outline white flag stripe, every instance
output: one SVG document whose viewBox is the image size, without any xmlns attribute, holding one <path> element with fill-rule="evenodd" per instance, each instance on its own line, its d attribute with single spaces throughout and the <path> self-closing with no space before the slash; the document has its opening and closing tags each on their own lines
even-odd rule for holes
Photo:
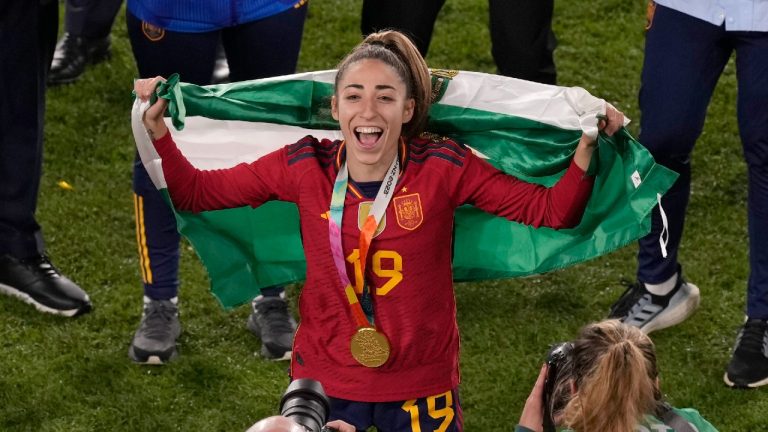
<svg viewBox="0 0 768 432">
<path fill-rule="evenodd" d="M 341 131 L 316 130 L 299 127 L 255 122 L 214 120 L 198 116 L 186 118 L 185 127 L 182 131 L 173 130 L 173 138 L 182 152 L 193 165 L 201 169 L 210 169 L 227 168 L 243 162 L 249 163 L 273 151 L 296 142 L 309 134 L 318 138 L 342 139 Z M 171 128 L 170 119 L 166 119 L 169 128 Z"/>
</svg>

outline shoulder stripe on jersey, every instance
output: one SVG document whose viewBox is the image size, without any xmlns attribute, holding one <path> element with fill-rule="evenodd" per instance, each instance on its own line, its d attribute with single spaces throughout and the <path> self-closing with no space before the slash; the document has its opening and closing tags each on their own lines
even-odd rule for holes
<svg viewBox="0 0 768 432">
<path fill-rule="evenodd" d="M 288 166 L 305 159 L 312 157 L 316 158 L 321 166 L 328 166 L 334 157 L 337 145 L 334 141 L 329 144 L 323 145 L 323 141 L 319 141 L 313 137 L 307 136 L 296 143 L 288 146 L 287 152 Z"/>
<path fill-rule="evenodd" d="M 288 145 L 289 150 L 289 154 L 294 152 L 302 148 L 309 146 L 320 145 L 321 141 L 311 135 L 306 135 L 300 139 L 296 142 Z"/>
<path fill-rule="evenodd" d="M 294 157 L 289 158 L 287 162 L 289 166 L 301 161 L 302 160 L 310 158 L 316 158 L 317 155 L 313 152 L 305 152 L 298 155 L 292 156 Z"/>
<path fill-rule="evenodd" d="M 462 156 L 466 153 L 467 149 L 466 147 L 454 141 L 417 141 L 413 143 L 414 151 L 417 149 L 422 152 L 432 149 L 434 150 L 441 149 L 445 149 L 451 151 L 456 154 Z"/>
<path fill-rule="evenodd" d="M 291 156 L 297 152 L 308 147 L 312 147 L 312 142 L 302 140 L 294 144 L 289 145 L 287 151 L 287 156 Z"/>
<path fill-rule="evenodd" d="M 443 153 L 437 152 L 428 152 L 423 155 L 418 155 L 412 154 L 410 161 L 421 164 L 425 162 L 428 159 L 434 157 L 445 160 L 454 164 L 460 167 L 463 166 L 463 160 L 461 160 Z"/>
<path fill-rule="evenodd" d="M 424 146 L 417 146 L 413 149 L 413 153 L 418 154 L 422 154 L 426 152 L 435 151 L 447 151 L 461 158 L 463 158 L 465 154 L 466 150 L 462 149 L 458 146 L 447 143 L 431 143 Z"/>
</svg>

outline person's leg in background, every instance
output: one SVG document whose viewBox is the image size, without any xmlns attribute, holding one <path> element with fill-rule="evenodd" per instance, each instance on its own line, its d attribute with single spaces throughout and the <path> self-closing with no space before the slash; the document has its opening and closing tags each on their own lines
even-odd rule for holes
<svg viewBox="0 0 768 432">
<path fill-rule="evenodd" d="M 229 72 L 229 67 L 225 52 L 222 44 L 220 43 L 217 49 L 216 58 L 213 72 L 211 80 L 211 84 L 218 84 L 227 83 L 230 81 Z"/>
<path fill-rule="evenodd" d="M 405 0 L 364 0 L 362 8 L 361 31 L 364 36 L 380 30 L 393 29 L 399 30 L 409 36 L 414 42 L 422 55 L 426 57 L 432 36 L 435 21 L 440 10 L 446 0 L 421 0 L 417 1 Z"/>
<path fill-rule="evenodd" d="M 41 229 L 35 218 L 43 158 L 43 146 L 46 80 L 58 29 L 58 3 L 54 0 L 46 2 L 23 0 L 7 0 L 0 3 L 0 58 L 13 60 L 0 62 L 0 159 L 0 292 L 17 297 L 33 305 L 40 311 L 67 316 L 74 316 L 91 311 L 91 304 L 87 295 L 81 288 L 59 273 L 46 256 Z"/>
<path fill-rule="evenodd" d="M 556 84 L 556 72 L 553 55 L 556 44 L 556 39 L 551 26 L 554 4 L 554 0 L 489 0 L 490 30 L 492 45 L 492 54 L 500 75 L 548 84 Z"/>
<path fill-rule="evenodd" d="M 746 311 L 747 319 L 738 336 L 736 346 L 724 377 L 726 384 L 733 387 L 755 387 L 768 384 L 768 32 L 732 32 L 731 36 L 736 50 L 736 67 L 738 87 L 737 112 L 744 154 L 748 169 L 748 195 L 749 273 Z"/>
<path fill-rule="evenodd" d="M 181 331 L 178 315 L 179 257 L 179 246 L 180 238 L 173 213 L 151 181 L 137 155 L 134 162 L 134 176 L 133 181 L 136 218 L 136 230 L 142 279 L 144 288 L 144 305 L 142 319 L 133 339 L 129 352 L 131 359 L 139 363 L 163 363 L 177 356 L 176 341 Z M 201 85 L 208 84 L 211 79 L 220 32 L 194 33 L 171 32 L 141 21 L 127 11 L 126 22 L 133 52 L 141 79 L 160 75 L 165 77 L 178 72 L 184 81 Z M 195 56 L 188 55 L 194 47 Z"/>
<path fill-rule="evenodd" d="M 307 8 L 306 3 L 269 17 L 223 30 L 222 40 L 230 67 L 230 78 L 234 81 L 239 81 L 291 74 L 294 73 L 297 65 Z M 261 353 L 263 357 L 276 360 L 290 359 L 296 324 L 288 309 L 284 294 L 284 287 L 277 286 L 262 289 L 261 294 L 252 301 L 252 312 L 246 325 L 262 342 Z"/>
<path fill-rule="evenodd" d="M 76 82 L 84 72 L 87 65 L 101 62 L 109 57 L 111 43 L 110 34 L 112 26 L 123 0 L 67 0 L 64 22 L 65 30 L 58 42 L 55 50 L 48 81 L 49 85 L 56 85 Z"/>
<path fill-rule="evenodd" d="M 732 49 L 722 28 L 671 9 L 658 5 L 647 33 L 639 99 L 641 117 L 639 141 L 651 152 L 657 162 L 679 173 L 679 177 L 660 201 L 668 221 L 667 258 L 663 256 L 659 241 L 664 226 L 658 206 L 653 210 L 651 232 L 639 241 L 637 283 L 632 285 L 611 308 L 610 317 L 620 318 L 626 323 L 638 327 L 647 333 L 674 325 L 684 320 L 694 312 L 699 302 L 699 289 L 683 279 L 677 257 L 689 198 L 691 177 L 690 154 L 703 128 L 707 107 L 718 79 L 729 59 Z"/>
</svg>

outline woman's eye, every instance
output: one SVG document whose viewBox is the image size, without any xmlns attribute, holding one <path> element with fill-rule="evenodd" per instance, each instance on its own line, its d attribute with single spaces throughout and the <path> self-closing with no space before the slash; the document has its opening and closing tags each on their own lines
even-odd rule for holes
<svg viewBox="0 0 768 432">
<path fill-rule="evenodd" d="M 386 102 L 390 102 L 394 100 L 395 99 L 389 96 L 380 96 L 379 99 Z"/>
<path fill-rule="evenodd" d="M 351 101 L 357 100 L 361 98 L 360 97 L 359 95 L 347 95 L 345 98 L 346 100 Z"/>
</svg>

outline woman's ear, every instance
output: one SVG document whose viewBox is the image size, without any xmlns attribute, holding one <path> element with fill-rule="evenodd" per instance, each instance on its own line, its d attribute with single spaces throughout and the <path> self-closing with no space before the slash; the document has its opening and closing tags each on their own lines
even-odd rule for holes
<svg viewBox="0 0 768 432">
<path fill-rule="evenodd" d="M 339 120 L 338 111 L 338 104 L 336 96 L 334 95 L 331 100 L 331 112 L 333 119 L 337 121 Z"/>
<path fill-rule="evenodd" d="M 570 379 L 569 381 L 571 393 L 572 395 L 576 395 L 578 391 L 575 380 L 574 379 Z"/>
<path fill-rule="evenodd" d="M 403 124 L 408 123 L 412 118 L 414 113 L 415 105 L 415 101 L 413 98 L 409 98 L 406 102 L 405 104 L 403 116 Z"/>
</svg>

